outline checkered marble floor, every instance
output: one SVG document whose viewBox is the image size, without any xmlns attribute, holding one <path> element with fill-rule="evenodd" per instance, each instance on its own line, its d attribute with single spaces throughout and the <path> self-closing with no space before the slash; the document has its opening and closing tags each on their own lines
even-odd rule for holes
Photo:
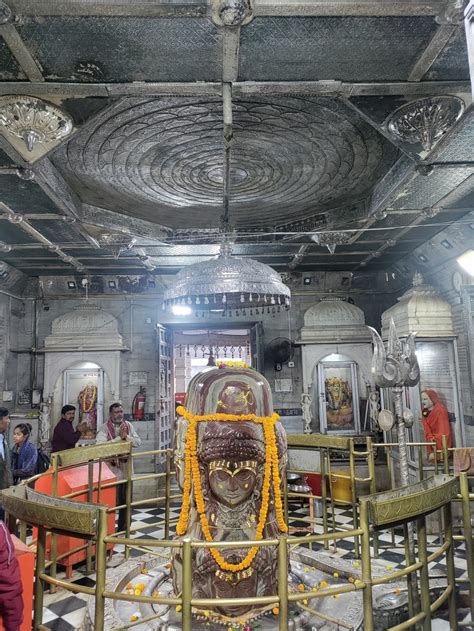
<svg viewBox="0 0 474 631">
<path fill-rule="evenodd" d="M 60 589 L 56 594 L 45 594 L 43 620 L 43 624 L 52 631 L 74 631 L 82 629 L 87 596 L 78 594 L 74 596 Z M 137 529 L 132 536 L 138 540 L 148 538 L 160 539 L 163 535 L 162 531 L 144 528 L 149 525 L 163 518 L 164 510 L 160 508 L 134 510 L 132 529 Z M 387 563 L 387 570 L 394 571 L 404 565 L 403 538 L 400 534 L 394 534 L 397 547 L 393 548 L 391 533 L 381 533 L 379 537 L 380 546 L 378 558 Z M 325 553 L 334 558 L 355 559 L 353 540 L 338 541 L 335 549 L 331 541 L 330 549 Z M 302 506 L 297 503 L 290 503 L 290 523 L 293 528 L 303 528 L 309 525 L 301 520 L 308 515 L 307 506 Z M 467 577 L 465 545 L 460 543 L 455 550 L 455 573 L 457 578 Z M 95 573 L 86 577 L 84 565 L 74 569 L 71 582 L 88 587 L 95 587 Z M 334 507 L 336 526 L 352 526 L 352 513 L 350 508 Z M 446 576 L 446 565 L 441 562 L 435 562 L 430 565 L 430 573 Z M 110 564 L 115 565 L 120 562 L 120 557 L 123 552 L 123 546 L 116 546 Z M 429 542 L 431 549 L 437 545 L 439 539 L 430 535 Z M 171 512 L 171 519 L 177 519 L 180 508 L 174 507 Z M 142 552 L 131 549 L 131 556 L 140 556 Z M 322 532 L 322 526 L 316 525 L 315 532 Z M 65 578 L 64 572 L 58 572 L 58 578 Z M 447 628 L 439 625 L 439 629 Z"/>
</svg>

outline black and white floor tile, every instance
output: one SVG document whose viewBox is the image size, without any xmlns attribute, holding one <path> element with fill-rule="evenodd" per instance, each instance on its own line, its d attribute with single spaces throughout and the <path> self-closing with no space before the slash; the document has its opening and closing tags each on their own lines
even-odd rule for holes
<svg viewBox="0 0 474 631">
<path fill-rule="evenodd" d="M 76 631 L 82 628 L 87 597 L 80 594 L 76 595 L 60 590 L 54 594 L 45 593 L 43 624 L 52 631 Z M 161 507 L 136 510 L 133 515 L 133 538 L 141 539 L 148 538 L 163 538 L 163 531 L 145 527 L 162 519 L 165 512 Z M 402 547 L 393 548 L 392 534 L 382 532 L 379 537 L 379 558 L 387 564 L 387 569 L 396 570 L 404 565 L 404 555 Z M 327 554 L 339 558 L 354 559 L 354 545 L 352 540 L 347 539 L 337 542 L 337 549 L 332 544 Z M 457 544 L 455 551 L 455 570 L 456 578 L 467 577 L 465 544 Z M 307 507 L 295 504 L 290 506 L 290 523 L 293 528 L 304 528 L 309 525 L 300 519 L 308 516 Z M 95 575 L 85 576 L 83 565 L 74 569 L 71 581 L 77 584 L 93 587 L 95 583 Z M 352 511 L 342 507 L 335 507 L 335 520 L 337 525 L 350 526 L 352 522 Z M 446 565 L 441 562 L 435 562 L 430 565 L 430 572 L 437 575 L 446 576 Z M 110 564 L 115 565 L 120 561 L 120 557 L 123 552 L 123 546 L 116 546 Z M 179 515 L 179 507 L 174 507 L 171 512 L 171 519 L 177 519 Z M 403 545 L 403 537 L 395 533 L 395 542 L 397 546 Z M 435 547 L 439 540 L 433 536 L 429 536 L 429 545 Z M 133 549 L 130 556 L 141 556 L 141 552 Z M 322 527 L 316 526 L 315 532 L 322 531 Z M 58 572 L 58 577 L 63 579 L 64 573 Z"/>
</svg>

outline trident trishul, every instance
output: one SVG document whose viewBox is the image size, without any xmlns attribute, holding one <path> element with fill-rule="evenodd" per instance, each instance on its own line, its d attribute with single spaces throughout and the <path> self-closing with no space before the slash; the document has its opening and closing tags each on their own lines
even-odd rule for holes
<svg viewBox="0 0 474 631">
<path fill-rule="evenodd" d="M 405 341 L 399 340 L 393 319 L 390 322 L 387 350 L 386 351 L 382 340 L 377 331 L 369 326 L 372 335 L 374 346 L 374 353 L 372 363 L 372 373 L 375 383 L 381 387 L 412 386 L 416 385 L 419 381 L 420 377 L 420 371 L 418 361 L 415 352 L 415 341 L 416 333 L 411 333 Z"/>
<path fill-rule="evenodd" d="M 393 318 L 390 322 L 387 350 L 385 348 L 381 338 L 375 329 L 369 327 L 372 335 L 374 346 L 374 353 L 372 363 L 372 373 L 375 383 L 380 387 L 392 389 L 399 448 L 400 479 L 403 486 L 409 485 L 409 469 L 405 422 L 403 414 L 403 386 L 415 386 L 420 380 L 420 371 L 418 361 L 415 352 L 415 341 L 416 333 L 411 333 L 404 342 L 398 338 Z M 415 561 L 415 544 L 412 524 L 408 524 L 406 533 L 408 541 L 408 553 L 411 564 Z M 413 574 L 410 578 L 414 593 L 417 594 L 416 578 Z"/>
</svg>

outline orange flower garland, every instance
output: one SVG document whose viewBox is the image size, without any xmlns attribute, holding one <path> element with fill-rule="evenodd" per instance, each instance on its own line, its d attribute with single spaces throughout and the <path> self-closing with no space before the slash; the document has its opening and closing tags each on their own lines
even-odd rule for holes
<svg viewBox="0 0 474 631">
<path fill-rule="evenodd" d="M 279 417 L 276 413 L 269 417 L 258 417 L 254 414 L 248 415 L 240 415 L 218 414 L 202 416 L 194 416 L 183 407 L 179 406 L 176 411 L 189 422 L 186 434 L 186 441 L 184 454 L 185 460 L 185 477 L 183 487 L 183 502 L 177 526 L 177 535 L 184 535 L 187 529 L 189 518 L 191 490 L 191 479 L 194 484 L 194 491 L 197 511 L 199 515 L 201 525 L 206 541 L 212 543 L 213 539 L 205 511 L 205 504 L 201 484 L 201 479 L 197 454 L 197 422 L 217 421 L 254 422 L 263 425 L 265 441 L 265 464 L 260 513 L 255 536 L 255 540 L 262 540 L 268 512 L 270 495 L 270 485 L 272 477 L 277 520 L 281 532 L 287 532 L 288 528 L 284 520 L 280 486 L 280 478 L 278 468 L 278 452 L 274 426 Z M 238 572 L 247 569 L 252 563 L 258 551 L 258 546 L 253 546 L 242 561 L 238 564 L 228 563 L 217 549 L 211 547 L 210 551 L 217 564 L 223 571 Z"/>
<path fill-rule="evenodd" d="M 87 384 L 82 393 L 81 400 L 82 412 L 89 413 L 94 407 L 97 395 L 97 387 L 93 384 Z M 87 398 L 89 394 L 90 396 L 89 404 L 87 404 Z"/>
</svg>

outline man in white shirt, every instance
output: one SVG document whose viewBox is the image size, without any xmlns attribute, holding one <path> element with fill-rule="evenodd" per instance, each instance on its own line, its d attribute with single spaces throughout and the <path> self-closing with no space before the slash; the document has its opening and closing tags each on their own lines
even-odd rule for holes
<svg viewBox="0 0 474 631">
<path fill-rule="evenodd" d="M 109 408 L 109 418 L 107 422 L 99 428 L 96 438 L 96 443 L 117 442 L 126 441 L 131 442 L 133 447 L 139 447 L 142 441 L 130 422 L 124 420 L 124 413 L 122 404 L 117 402 L 112 404 Z M 120 458 L 109 462 L 110 468 L 116 476 L 118 480 L 123 480 L 127 478 L 127 458 Z M 125 531 L 126 525 L 126 508 L 118 510 L 118 518 L 117 531 Z M 117 505 L 122 505 L 126 503 L 126 497 L 125 484 L 117 485 Z"/>
</svg>

